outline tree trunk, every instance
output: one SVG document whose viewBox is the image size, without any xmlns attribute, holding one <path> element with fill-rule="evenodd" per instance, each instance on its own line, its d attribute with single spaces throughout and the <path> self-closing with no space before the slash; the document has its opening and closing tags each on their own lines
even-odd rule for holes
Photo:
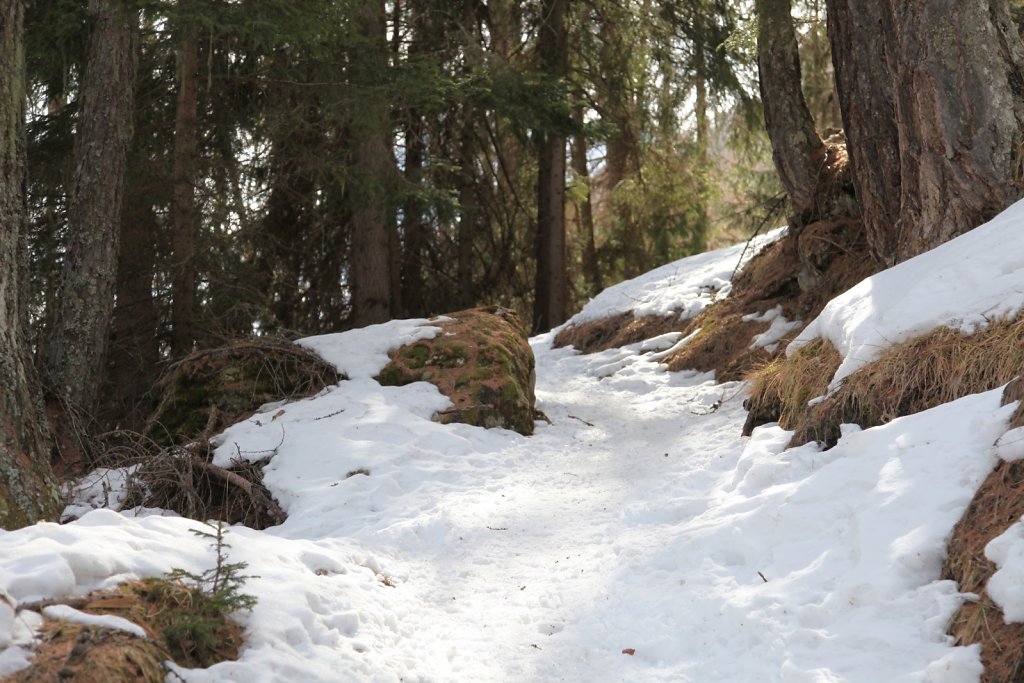
<svg viewBox="0 0 1024 683">
<path fill-rule="evenodd" d="M 896 251 L 896 225 L 900 211 L 901 168 L 893 82 L 891 76 L 894 69 L 891 40 L 893 34 L 892 15 L 884 2 L 857 2 L 853 0 L 829 0 L 827 16 L 838 98 L 841 110 L 852 177 L 869 247 L 879 264 L 886 267 L 893 265 Z"/>
<path fill-rule="evenodd" d="M 536 249 L 537 263 L 534 311 L 532 328 L 535 333 L 546 331 L 565 321 L 567 314 L 568 284 L 566 270 L 566 250 L 564 212 L 566 157 L 565 153 L 566 141 L 564 134 L 554 131 L 541 131 L 539 144 L 538 207 Z M 539 48 L 541 67 L 550 78 L 564 78 L 567 71 L 566 0 L 545 0 L 542 4 L 542 20 L 539 36 Z"/>
<path fill-rule="evenodd" d="M 581 132 L 572 137 L 571 150 L 572 168 L 577 181 L 583 184 L 585 190 L 577 208 L 579 228 L 584 240 L 582 261 L 584 276 L 587 282 L 589 295 L 594 296 L 604 288 L 597 256 L 595 233 L 590 187 L 590 179 L 587 154 L 588 150 L 586 138 Z M 581 105 L 575 105 L 573 113 L 577 126 L 582 130 L 583 126 L 583 110 Z"/>
<path fill-rule="evenodd" d="M 157 378 L 160 359 L 159 344 L 159 311 L 153 295 L 153 282 L 156 259 L 154 239 L 159 224 L 149 193 L 129 180 L 121 219 L 120 246 L 116 291 L 117 297 L 113 315 L 110 351 L 103 399 L 106 427 L 140 430 L 152 406 L 144 399 Z"/>
<path fill-rule="evenodd" d="M 1020 195 L 1018 146 L 1021 136 L 1024 50 L 1004 0 L 974 0 L 954 3 L 941 0 L 892 0 L 868 6 L 841 0 L 829 0 L 829 24 L 837 81 L 854 178 L 870 245 L 876 257 L 886 266 L 924 252 L 988 220 Z"/>
<path fill-rule="evenodd" d="M 197 28 L 186 21 L 182 27 L 176 67 L 178 84 L 175 120 L 175 137 L 173 155 L 173 192 L 171 210 L 171 235 L 172 265 L 171 352 L 174 357 L 181 357 L 191 352 L 196 338 L 195 323 L 197 308 L 196 242 L 198 227 L 198 213 L 195 192 L 198 156 L 198 99 L 199 55 Z"/>
<path fill-rule="evenodd" d="M 38 386 L 30 360 L 24 315 L 26 294 L 21 290 L 21 264 L 28 263 L 20 248 L 20 236 L 25 226 L 26 210 L 24 190 L 25 152 L 24 110 L 25 102 L 25 67 L 23 45 L 23 6 L 21 0 L 0 0 L 0 71 L 4 76 L 0 81 L 0 528 L 11 529 L 46 519 L 55 519 L 61 508 L 60 495 L 49 462 L 49 437 L 40 406 Z"/>
<path fill-rule="evenodd" d="M 901 262 L 986 222 L 1021 195 L 1014 176 L 1021 126 L 1024 53 L 1016 27 L 1011 22 L 1005 0 L 973 0 L 969 2 L 941 2 L 937 0 L 890 0 L 894 21 L 897 66 L 895 88 L 901 160 L 901 209 L 896 241 L 896 258 Z"/>
<path fill-rule="evenodd" d="M 80 99 L 79 119 L 74 151 L 75 167 L 70 194 L 68 240 L 57 313 L 49 341 L 46 368 L 50 389 L 72 409 L 93 412 L 103 374 L 112 317 L 119 234 L 127 152 L 133 128 L 135 53 L 138 14 L 121 10 L 116 3 L 105 0 L 90 0 L 89 12 L 92 25 Z"/>
<path fill-rule="evenodd" d="M 774 162 L 781 181 L 790 199 L 797 217 L 814 210 L 818 181 L 818 171 L 825 154 L 825 148 L 819 136 L 803 95 L 799 53 L 792 20 L 790 0 L 756 0 L 755 5 L 759 18 L 759 27 L 757 41 L 759 80 L 767 132 L 772 145 Z"/>
<path fill-rule="evenodd" d="M 352 246 L 350 267 L 352 300 L 352 322 L 356 327 L 385 322 L 391 318 L 388 225 L 384 202 L 391 171 L 388 134 L 389 110 L 379 81 L 387 66 L 386 14 L 383 0 L 364 0 L 358 18 L 359 34 L 366 43 L 356 46 L 352 59 L 353 80 L 362 94 L 361 104 L 352 121 L 353 157 L 355 175 L 353 179 Z"/>
</svg>

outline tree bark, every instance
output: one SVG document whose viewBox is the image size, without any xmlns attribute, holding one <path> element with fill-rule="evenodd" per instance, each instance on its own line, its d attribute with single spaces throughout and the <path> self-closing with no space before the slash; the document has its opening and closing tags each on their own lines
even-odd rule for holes
<svg viewBox="0 0 1024 683">
<path fill-rule="evenodd" d="M 973 0 L 964 3 L 941 0 L 893 0 L 867 5 L 855 4 L 847 0 L 829 0 L 829 27 L 838 88 L 854 179 L 870 245 L 877 259 L 886 266 L 915 256 L 983 223 L 1021 196 L 1019 163 L 1024 87 L 1024 50 L 1004 0 Z"/>
<path fill-rule="evenodd" d="M 572 169 L 577 181 L 585 187 L 584 194 L 577 207 L 579 228 L 584 240 L 582 261 L 584 276 L 588 285 L 589 295 L 594 296 L 604 288 L 597 255 L 595 232 L 590 187 L 590 179 L 587 154 L 588 150 L 586 138 L 581 132 L 572 137 L 571 150 Z M 581 105 L 575 105 L 573 115 L 577 125 L 581 130 L 583 126 L 583 109 Z"/>
<path fill-rule="evenodd" d="M 174 357 L 183 357 L 193 350 L 196 335 L 195 326 L 197 307 L 196 242 L 198 227 L 198 211 L 195 193 L 198 157 L 198 106 L 199 52 L 197 28 L 184 21 L 176 64 L 178 87 L 176 101 L 175 126 L 175 138 L 173 154 L 173 190 L 171 210 L 171 235 L 172 265 L 171 352 Z"/>
<path fill-rule="evenodd" d="M 896 233 L 894 229 L 900 214 L 901 171 L 894 85 L 891 75 L 895 68 L 891 42 L 893 33 L 892 16 L 884 2 L 857 2 L 853 0 L 829 0 L 827 19 L 839 103 L 841 110 L 853 183 L 860 208 L 867 242 L 876 260 L 884 267 L 893 266 L 896 256 Z"/>
<path fill-rule="evenodd" d="M 815 200 L 818 188 L 818 172 L 825 153 L 825 148 L 817 132 L 803 94 L 799 53 L 792 20 L 790 0 L 756 0 L 755 5 L 759 18 L 759 27 L 757 41 L 759 80 L 767 132 L 772 146 L 774 163 L 781 181 L 790 199 L 797 217 L 810 212 L 815 208 Z"/>
<path fill-rule="evenodd" d="M 40 393 L 30 360 L 25 321 L 26 293 L 21 290 L 21 264 L 28 262 L 20 248 L 20 237 L 25 225 L 26 213 L 24 176 L 25 170 L 25 139 L 24 118 L 25 96 L 25 66 L 23 44 L 23 6 L 21 0 L 0 0 L 0 71 L 4 76 L 0 81 L 0 528 L 11 529 L 58 516 L 61 507 L 60 495 L 49 462 L 49 436 L 41 410 Z"/>
<path fill-rule="evenodd" d="M 385 322 L 391 318 L 388 226 L 385 205 L 386 188 L 391 175 L 388 133 L 389 111 L 379 81 L 387 66 L 386 14 L 383 0 L 363 0 L 358 20 L 359 34 L 366 42 L 356 46 L 352 59 L 353 80 L 363 94 L 360 110 L 354 114 L 351 129 L 354 142 L 353 159 L 355 169 L 352 220 L 352 247 L 350 267 L 352 300 L 352 322 L 356 327 Z"/>
<path fill-rule="evenodd" d="M 1016 28 L 1011 21 L 1005 0 L 972 0 L 968 2 L 948 2 L 937 0 L 888 0 L 894 19 L 897 67 L 895 89 L 901 159 L 901 209 L 896 236 L 896 260 L 903 261 L 984 223 L 1020 196 L 1020 184 L 1014 180 L 1021 134 L 1024 51 Z"/>
<path fill-rule="evenodd" d="M 536 273 L 534 311 L 532 328 L 535 333 L 546 331 L 563 322 L 567 316 L 568 281 L 566 271 L 566 247 L 564 213 L 566 157 L 566 139 L 563 133 L 551 130 L 539 132 L 538 207 L 536 249 L 537 269 Z M 539 48 L 541 67 L 549 78 L 564 78 L 567 72 L 567 48 L 566 10 L 567 0 L 545 0 L 542 4 L 542 20 L 539 36 Z"/>
<path fill-rule="evenodd" d="M 46 368 L 50 389 L 71 409 L 93 412 L 103 374 L 112 316 L 117 267 L 118 241 L 127 153 L 133 129 L 135 54 L 138 15 L 107 0 L 90 0 L 89 12 L 92 25 L 80 99 L 79 119 L 74 151 L 75 167 L 70 194 L 68 240 L 56 317 L 49 341 Z"/>
<path fill-rule="evenodd" d="M 116 287 L 117 299 L 114 307 L 110 348 L 103 401 L 107 427 L 140 430 L 152 407 L 144 398 L 157 378 L 160 359 L 159 342 L 159 310 L 153 295 L 153 282 L 156 260 L 154 240 L 159 224 L 150 196 L 144 189 L 129 178 L 122 214 L 120 234 L 120 253 Z"/>
</svg>

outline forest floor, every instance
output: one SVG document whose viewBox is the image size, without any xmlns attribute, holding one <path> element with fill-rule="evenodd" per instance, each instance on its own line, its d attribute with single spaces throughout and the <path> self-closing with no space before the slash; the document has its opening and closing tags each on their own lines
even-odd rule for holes
<svg viewBox="0 0 1024 683">
<path fill-rule="evenodd" d="M 538 407 L 545 415 L 533 436 L 430 421 L 448 402 L 431 384 L 383 387 L 371 378 L 387 363 L 387 349 L 437 333 L 427 320 L 396 322 L 302 341 L 350 378 L 310 399 L 271 406 L 218 436 L 215 462 L 227 467 L 234 458 L 266 461 L 264 482 L 289 515 L 284 524 L 258 531 L 235 525 L 227 534 L 229 561 L 247 563 L 244 591 L 259 599 L 253 610 L 237 615 L 246 637 L 238 660 L 190 671 L 176 666 L 168 681 L 625 681 L 814 683 L 914 681 L 969 683 L 980 676 L 979 647 L 954 647 L 946 625 L 965 598 L 952 581 L 939 581 L 947 537 L 998 458 L 1024 455 L 1007 443 L 1007 423 L 1015 405 L 1000 406 L 1001 390 L 985 392 L 868 430 L 845 424 L 838 446 L 825 451 L 815 444 L 785 450 L 790 433 L 771 423 L 742 438 L 744 383 L 715 384 L 712 374 L 669 372 L 661 361 L 684 341 L 678 332 L 589 355 L 552 347 L 553 333 L 535 338 Z M 208 540 L 190 532 L 201 524 L 153 509 L 117 509 L 126 472 L 99 471 L 78 489 L 72 524 L 45 524 L 0 534 L 0 676 L 27 665 L 40 615 L 15 607 L 36 600 L 76 595 L 180 568 L 199 574 L 216 562 Z M 920 328 L 986 315 L 985 295 L 1019 309 L 1024 303 L 1020 267 L 998 263 L 1024 250 L 1007 248 L 983 263 L 969 257 L 985 247 L 984 239 L 1022 240 L 979 230 L 973 240 L 869 286 L 844 304 L 854 323 L 830 308 L 813 329 L 832 338 L 851 368 L 863 344 L 893 343 Z M 722 292 L 742 250 L 732 248 L 682 261 L 612 289 L 588 305 L 587 316 L 614 315 L 642 301 L 651 309 L 698 310 L 709 292 Z M 993 596 L 1005 606 L 1024 606 L 1012 588 L 1024 574 L 1024 530 L 1007 531 L 994 554 L 1009 590 Z M 917 286 L 939 293 L 918 303 L 917 315 L 888 316 L 887 301 Z M 951 279 L 973 267 L 973 287 L 951 298 L 927 280 L 927 272 Z"/>
</svg>

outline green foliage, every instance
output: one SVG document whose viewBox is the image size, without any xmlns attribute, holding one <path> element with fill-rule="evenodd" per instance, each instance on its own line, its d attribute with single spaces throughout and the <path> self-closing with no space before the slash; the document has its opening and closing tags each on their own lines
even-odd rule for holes
<svg viewBox="0 0 1024 683">
<path fill-rule="evenodd" d="M 240 610 L 251 610 L 257 601 L 255 597 L 242 592 L 243 583 L 252 576 L 242 575 L 247 563 L 228 563 L 227 551 L 230 546 L 223 539 L 227 532 L 222 523 L 217 523 L 212 533 L 197 528 L 191 531 L 199 537 L 210 539 L 215 553 L 215 566 L 197 574 L 176 567 L 161 579 L 151 579 L 142 583 L 141 593 L 149 602 L 166 607 L 157 617 L 162 635 L 176 662 L 204 666 L 218 659 L 221 649 L 232 640 L 229 615 Z"/>
</svg>

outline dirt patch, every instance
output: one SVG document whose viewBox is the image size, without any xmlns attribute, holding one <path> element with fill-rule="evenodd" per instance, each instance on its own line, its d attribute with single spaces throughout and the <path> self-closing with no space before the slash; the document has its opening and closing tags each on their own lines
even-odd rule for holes
<svg viewBox="0 0 1024 683">
<path fill-rule="evenodd" d="M 170 660 L 184 667 L 208 667 L 218 662 L 237 659 L 242 639 L 241 627 L 221 614 L 201 613 L 194 607 L 204 601 L 196 599 L 197 587 L 160 578 L 123 584 L 114 590 L 97 592 L 78 598 L 51 600 L 18 606 L 36 611 L 55 604 L 68 605 L 87 614 L 119 616 L 139 626 L 147 633 L 145 639 L 120 630 L 46 618 L 41 631 L 41 638 L 30 666 L 3 679 L 3 683 L 26 683 L 42 681 L 72 681 L 79 683 L 163 683 L 168 672 L 163 662 Z M 196 623 L 201 623 L 202 632 L 193 630 Z M 179 637 L 184 632 L 190 634 L 188 638 Z"/>
<path fill-rule="evenodd" d="M 1024 515 L 1024 461 L 1009 462 L 1001 461 L 981 485 L 963 516 L 954 528 L 948 544 L 948 554 L 942 570 L 942 578 L 956 580 L 961 591 L 975 593 L 980 597 L 977 601 L 965 603 L 952 618 L 948 630 L 958 645 L 980 644 L 984 671 L 981 679 L 983 683 L 1017 683 L 1024 680 L 1024 623 L 1005 624 L 1002 609 L 992 601 L 985 588 L 997 567 L 984 556 L 984 548 L 990 541 L 1004 532 Z"/>
<path fill-rule="evenodd" d="M 418 381 L 429 381 L 452 401 L 453 407 L 434 416 L 441 423 L 459 422 L 490 428 L 495 427 L 511 429 L 525 435 L 533 434 L 535 410 L 535 360 L 522 324 L 512 311 L 498 307 L 472 309 L 444 315 L 451 319 L 429 323 L 442 328 L 443 332 L 432 339 L 419 341 L 389 352 L 391 360 L 376 378 L 382 385 L 399 386 Z"/>
<path fill-rule="evenodd" d="M 285 341 L 254 339 L 234 343 L 224 347 L 199 351 L 174 364 L 158 383 L 156 389 L 160 396 L 158 407 L 147 421 L 146 434 L 161 445 L 183 444 L 211 435 L 236 422 L 249 416 L 265 403 L 311 396 L 343 379 L 334 367 L 309 350 Z"/>
<path fill-rule="evenodd" d="M 689 325 L 689 321 L 682 319 L 679 315 L 635 317 L 632 312 L 566 327 L 556 335 L 554 342 L 556 348 L 571 346 L 582 353 L 587 354 L 620 347 L 639 342 L 670 332 L 681 331 Z"/>
</svg>

